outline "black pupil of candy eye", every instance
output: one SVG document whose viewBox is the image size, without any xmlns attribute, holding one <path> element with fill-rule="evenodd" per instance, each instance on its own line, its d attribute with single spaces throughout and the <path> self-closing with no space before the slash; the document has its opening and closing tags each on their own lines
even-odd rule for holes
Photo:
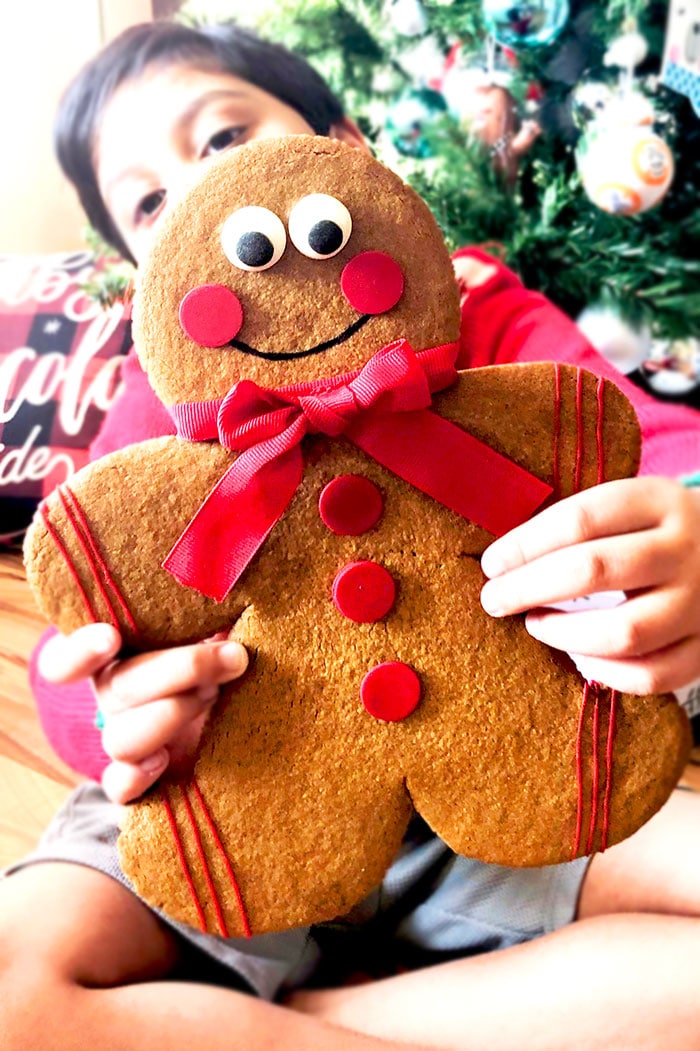
<svg viewBox="0 0 700 1051">
<path fill-rule="evenodd" d="M 239 239 L 236 246 L 236 252 L 239 260 L 244 264 L 250 267 L 261 267 L 270 262 L 274 254 L 274 247 L 270 239 L 263 233 L 251 231 L 243 234 Z"/>
<path fill-rule="evenodd" d="M 319 255 L 328 255 L 336 251 L 341 247 L 343 239 L 343 233 L 339 225 L 330 220 L 321 220 L 313 225 L 309 232 L 308 241 L 310 248 Z"/>
</svg>

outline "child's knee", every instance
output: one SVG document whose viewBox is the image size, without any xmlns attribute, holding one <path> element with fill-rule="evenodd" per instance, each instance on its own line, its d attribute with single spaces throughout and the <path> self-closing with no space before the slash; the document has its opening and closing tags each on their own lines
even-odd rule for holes
<svg viewBox="0 0 700 1051">
<path fill-rule="evenodd" d="M 52 992 L 54 982 L 65 988 L 104 988 L 136 981 L 166 977 L 177 963 L 178 951 L 174 937 L 147 907 L 120 883 L 100 872 L 78 865 L 62 863 L 45 863 L 27 867 L 0 883 L 0 981 L 18 981 L 20 990 L 41 979 Z"/>
</svg>

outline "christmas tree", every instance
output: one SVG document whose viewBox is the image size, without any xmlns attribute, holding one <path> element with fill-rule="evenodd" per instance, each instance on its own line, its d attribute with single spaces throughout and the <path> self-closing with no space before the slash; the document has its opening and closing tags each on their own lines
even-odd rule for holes
<svg viewBox="0 0 700 1051">
<path fill-rule="evenodd" d="M 660 77 L 672 19 L 681 17 L 670 3 L 640 0 L 537 0 L 520 3 L 497 0 L 258 0 L 188 0 L 180 17 L 215 20 L 232 17 L 306 56 L 332 86 L 369 139 L 377 155 L 410 182 L 429 203 L 451 247 L 477 243 L 500 255 L 530 287 L 542 291 L 573 318 L 590 309 L 625 319 L 640 338 L 643 358 L 670 346 L 684 348 L 681 358 L 700 353 L 700 160 L 700 120 L 688 98 L 663 84 Z M 691 390 L 700 361 L 674 360 L 672 348 L 665 363 L 685 372 Z M 645 157 L 641 184 L 636 166 Z"/>
</svg>

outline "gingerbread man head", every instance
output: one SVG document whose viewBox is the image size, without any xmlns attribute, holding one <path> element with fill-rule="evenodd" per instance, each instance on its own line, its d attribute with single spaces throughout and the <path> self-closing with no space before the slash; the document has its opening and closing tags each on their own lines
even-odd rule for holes
<svg viewBox="0 0 700 1051">
<path fill-rule="evenodd" d="M 364 152 L 324 137 L 292 136 L 243 147 L 219 160 L 173 215 L 143 271 L 135 312 L 135 338 L 142 363 L 165 405 L 221 397 L 239 380 L 250 379 L 265 387 L 285 386 L 359 369 L 378 349 L 401 337 L 418 350 L 456 340 L 459 331 L 458 296 L 450 260 L 435 220 L 421 199 L 393 174 Z"/>
</svg>

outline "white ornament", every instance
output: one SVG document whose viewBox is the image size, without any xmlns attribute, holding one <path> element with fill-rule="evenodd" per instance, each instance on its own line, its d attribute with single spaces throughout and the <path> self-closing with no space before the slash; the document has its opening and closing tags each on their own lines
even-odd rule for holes
<svg viewBox="0 0 700 1051">
<path fill-rule="evenodd" d="M 657 340 L 653 342 L 650 355 L 647 361 L 645 371 L 646 382 L 657 393 L 673 396 L 681 396 L 695 389 L 700 383 L 700 340 L 690 337 L 685 339 L 672 340 Z"/>
<path fill-rule="evenodd" d="M 403 49 L 398 57 L 398 61 L 402 69 L 411 76 L 418 86 L 426 85 L 437 87 L 442 78 L 445 58 L 442 48 L 434 37 L 426 36 L 413 46 Z"/>
<path fill-rule="evenodd" d="M 648 54 L 649 48 L 646 40 L 638 31 L 632 31 L 623 34 L 612 41 L 603 59 L 605 65 L 609 67 L 617 67 L 624 70 L 632 70 L 644 61 Z"/>
<path fill-rule="evenodd" d="M 653 125 L 655 118 L 655 112 L 651 101 L 638 91 L 621 91 L 612 95 L 607 105 L 598 117 L 605 125 L 630 126 Z"/>
<path fill-rule="evenodd" d="M 674 165 L 672 154 L 664 141 L 645 126 L 624 127 L 615 125 L 597 129 L 587 136 L 577 156 L 578 167 L 586 193 L 596 206 L 609 213 L 623 215 L 635 215 L 649 210 L 664 197 L 673 179 Z"/>
<path fill-rule="evenodd" d="M 651 335 L 649 327 L 635 328 L 621 316 L 614 308 L 604 305 L 597 305 L 586 308 L 577 320 L 577 325 L 594 348 L 623 374 L 628 374 L 639 368 L 649 357 L 651 349 Z"/>
<path fill-rule="evenodd" d="M 420 0 L 388 0 L 386 7 L 389 19 L 396 32 L 400 35 L 409 37 L 420 36 L 426 32 L 428 25 L 425 11 Z"/>
</svg>

